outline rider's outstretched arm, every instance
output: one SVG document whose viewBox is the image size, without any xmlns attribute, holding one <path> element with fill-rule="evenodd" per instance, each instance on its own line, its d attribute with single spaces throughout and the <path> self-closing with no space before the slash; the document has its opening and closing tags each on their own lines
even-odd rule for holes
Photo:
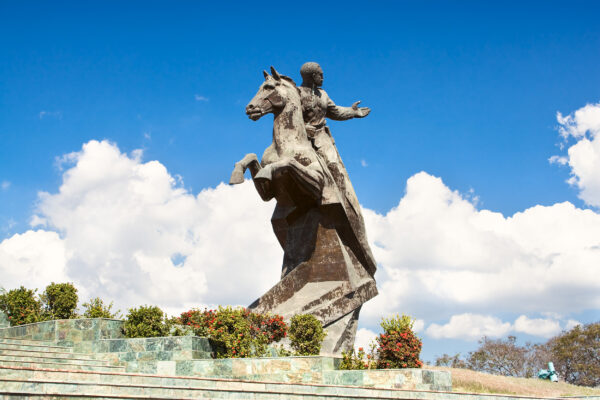
<svg viewBox="0 0 600 400">
<path fill-rule="evenodd" d="M 370 113 L 370 108 L 366 107 L 357 107 L 360 101 L 356 102 L 350 107 L 344 107 L 338 106 L 330 99 L 325 92 L 325 96 L 327 96 L 327 108 L 326 117 L 333 120 L 338 120 L 338 121 L 351 119 L 354 118 L 362 118 L 366 116 Z"/>
<path fill-rule="evenodd" d="M 326 93 L 324 93 L 327 97 L 327 105 L 326 118 L 339 121 L 351 119 L 356 116 L 356 111 L 351 107 L 347 107 L 337 106 L 329 97 Z"/>
</svg>

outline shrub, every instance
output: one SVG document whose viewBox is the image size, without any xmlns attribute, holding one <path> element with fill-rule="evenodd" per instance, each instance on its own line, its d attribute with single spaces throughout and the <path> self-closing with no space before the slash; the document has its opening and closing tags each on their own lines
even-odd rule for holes
<svg viewBox="0 0 600 400">
<path fill-rule="evenodd" d="M 401 317 L 397 316 L 389 319 L 383 319 L 381 323 L 384 333 L 380 334 L 376 339 L 378 344 L 377 353 L 377 368 L 420 368 L 423 364 L 419 359 L 422 343 L 412 330 L 414 321 L 410 316 L 402 315 Z"/>
<path fill-rule="evenodd" d="M 90 299 L 87 303 L 83 303 L 84 310 L 83 315 L 84 318 L 120 318 L 120 310 L 115 311 L 114 314 L 111 310 L 113 305 L 113 302 L 106 304 L 98 297 Z"/>
<path fill-rule="evenodd" d="M 384 332 L 389 332 L 393 331 L 402 332 L 413 329 L 414 324 L 414 320 L 409 316 L 403 314 L 402 316 L 397 315 L 388 319 L 382 318 L 380 325 Z"/>
<path fill-rule="evenodd" d="M 321 322 L 312 315 L 308 314 L 300 314 L 292 317 L 290 325 L 290 337 L 291 347 L 297 355 L 319 355 L 322 342 L 326 335 L 323 329 Z"/>
<path fill-rule="evenodd" d="M 22 285 L 20 288 L 11 290 L 0 295 L 0 310 L 4 311 L 12 326 L 38 322 L 43 320 L 41 303 L 36 298 L 35 294 L 36 290 L 25 289 Z"/>
<path fill-rule="evenodd" d="M 363 348 L 359 347 L 357 352 L 353 351 L 342 352 L 342 361 L 339 367 L 340 370 L 354 370 L 373 369 L 377 366 L 373 356 L 373 350 L 370 354 L 366 354 Z"/>
<path fill-rule="evenodd" d="M 123 332 L 125 336 L 129 338 L 144 337 L 160 337 L 169 335 L 170 327 L 165 318 L 165 315 L 159 307 L 155 306 L 141 306 L 138 308 L 130 308 L 123 327 Z"/>
<path fill-rule="evenodd" d="M 191 328 L 197 336 L 207 337 L 212 340 L 215 350 L 215 358 L 240 358 L 252 356 L 263 356 L 266 352 L 269 344 L 280 340 L 287 335 L 287 326 L 281 316 L 255 313 L 245 308 L 220 307 L 216 310 L 201 310 L 195 309 L 182 313 L 180 319 L 181 324 Z"/>
<path fill-rule="evenodd" d="M 169 336 L 195 336 L 194 330 L 189 326 L 181 324 L 181 319 L 178 317 L 171 317 L 167 319 L 167 323 L 170 327 Z"/>
<path fill-rule="evenodd" d="M 546 345 L 554 362 L 559 377 L 569 383 L 586 386 L 597 387 L 600 383 L 600 321 L 582 326 L 578 325 L 568 331 L 564 332 L 549 340 Z"/>
<path fill-rule="evenodd" d="M 76 311 L 78 300 L 77 290 L 72 283 L 55 283 L 53 282 L 47 286 L 44 292 L 40 297 L 40 299 L 43 305 L 46 319 L 69 319 L 77 317 Z"/>
</svg>

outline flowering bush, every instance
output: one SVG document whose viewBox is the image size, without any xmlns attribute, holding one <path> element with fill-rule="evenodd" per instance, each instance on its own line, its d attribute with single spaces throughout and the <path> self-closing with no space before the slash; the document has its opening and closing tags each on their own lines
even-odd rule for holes
<svg viewBox="0 0 600 400">
<path fill-rule="evenodd" d="M 308 314 L 300 314 L 292 317 L 290 325 L 290 338 L 291 346 L 295 353 L 295 354 L 303 356 L 308 355 L 319 355 L 322 342 L 326 335 L 323 329 L 321 322 L 312 315 Z"/>
<path fill-rule="evenodd" d="M 355 370 L 372 369 L 376 368 L 376 361 L 374 360 L 373 347 L 370 354 L 365 353 L 364 349 L 362 347 L 358 347 L 358 352 L 352 351 L 342 352 L 342 361 L 339 367 L 340 370 Z"/>
<path fill-rule="evenodd" d="M 378 344 L 377 353 L 377 368 L 420 368 L 423 364 L 419 359 L 422 343 L 412 330 L 414 322 L 411 317 L 404 315 L 401 317 L 397 316 L 387 320 L 383 318 L 381 326 L 385 332 L 378 336 L 376 340 Z"/>
<path fill-rule="evenodd" d="M 20 288 L 11 290 L 0 294 L 0 310 L 6 313 L 11 326 L 14 326 L 42 321 L 44 319 L 42 313 L 42 305 L 35 295 L 36 290 L 27 289 L 22 286 Z"/>
<path fill-rule="evenodd" d="M 287 335 L 287 327 L 282 316 L 256 313 L 244 308 L 220 307 L 216 310 L 203 310 L 195 309 L 182 313 L 179 319 L 179 323 L 192 329 L 197 336 L 207 337 L 212 340 L 215 350 L 215 358 L 240 358 L 265 355 L 269 344 L 280 340 Z"/>
</svg>

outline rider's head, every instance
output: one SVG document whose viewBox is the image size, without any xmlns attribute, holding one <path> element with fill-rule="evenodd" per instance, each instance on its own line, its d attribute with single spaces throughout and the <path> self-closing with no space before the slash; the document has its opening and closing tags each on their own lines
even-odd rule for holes
<svg viewBox="0 0 600 400">
<path fill-rule="evenodd" d="M 302 86 L 306 86 L 310 87 L 314 86 L 318 87 L 322 86 L 323 82 L 323 72 L 320 66 L 315 62 L 308 62 L 303 64 L 300 70 L 301 75 L 303 80 Z"/>
</svg>

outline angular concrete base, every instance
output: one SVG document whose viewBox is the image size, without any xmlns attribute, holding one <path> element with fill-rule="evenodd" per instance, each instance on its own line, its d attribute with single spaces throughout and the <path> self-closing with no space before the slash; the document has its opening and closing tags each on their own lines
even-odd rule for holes
<svg viewBox="0 0 600 400">
<path fill-rule="evenodd" d="M 281 281 L 248 307 L 258 312 L 280 314 L 288 321 L 295 314 L 311 314 L 320 320 L 327 332 L 327 337 L 322 346 L 321 355 L 339 355 L 353 347 L 359 313 L 362 304 L 377 295 L 377 289 L 374 280 L 363 266 L 348 236 L 344 234 L 344 226 L 338 226 L 340 219 L 335 213 L 336 207 L 314 207 L 290 218 L 294 211 L 288 214 L 279 205 L 273 216 L 273 226 L 284 249 L 284 256 Z"/>
<path fill-rule="evenodd" d="M 353 348 L 358 324 L 359 313 L 362 307 L 358 307 L 358 308 L 339 319 L 323 327 L 327 331 L 327 335 L 323 341 L 320 354 L 326 356 L 332 356 L 339 355 L 342 351 L 346 351 Z"/>
</svg>

